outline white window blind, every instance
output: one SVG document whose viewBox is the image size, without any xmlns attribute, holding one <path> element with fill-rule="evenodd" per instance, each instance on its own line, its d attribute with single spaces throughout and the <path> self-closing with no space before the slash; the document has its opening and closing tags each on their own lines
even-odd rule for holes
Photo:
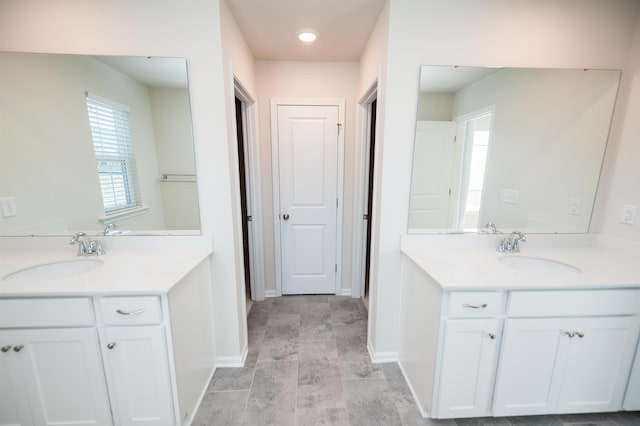
<svg viewBox="0 0 640 426">
<path fill-rule="evenodd" d="M 106 99 L 87 93 L 86 101 L 100 185 L 105 213 L 112 213 L 141 206 L 140 199 L 135 157 L 129 126 L 129 108 Z"/>
</svg>

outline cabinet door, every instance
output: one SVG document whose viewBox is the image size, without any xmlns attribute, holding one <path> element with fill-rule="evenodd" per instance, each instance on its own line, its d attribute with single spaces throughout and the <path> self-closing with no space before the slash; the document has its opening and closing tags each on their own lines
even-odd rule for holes
<svg viewBox="0 0 640 426">
<path fill-rule="evenodd" d="M 640 343 L 637 349 L 633 368 L 629 378 L 628 385 L 624 402 L 623 408 L 628 411 L 635 411 L 640 410 Z"/>
<path fill-rule="evenodd" d="M 441 360 L 441 367 L 436 418 L 482 417 L 491 415 L 491 403 L 498 352 L 500 346 L 501 320 L 495 319 L 489 319 L 483 320 L 447 320 L 445 324 L 444 344 Z"/>
<path fill-rule="evenodd" d="M 8 332 L 0 329 L 0 426 L 28 426 L 34 424 L 31 415 L 28 397 L 18 361 L 19 352 L 13 351 L 13 332 Z"/>
<path fill-rule="evenodd" d="M 107 425 L 111 424 L 109 404 L 96 329 L 92 328 L 71 328 L 67 329 L 30 329 L 5 331 L 14 348 L 22 346 L 20 352 L 14 352 L 23 378 L 35 425 L 52 425 L 73 424 L 74 426 Z"/>
<path fill-rule="evenodd" d="M 564 332 L 562 327 L 566 320 L 556 319 L 537 319 L 510 319 L 506 320 L 494 399 L 494 416 L 503 416 L 543 414 L 554 412 L 560 389 L 558 383 L 554 379 L 561 372 L 563 356 L 571 339 Z"/>
<path fill-rule="evenodd" d="M 116 424 L 123 426 L 136 425 L 166 426 L 175 423 L 168 358 L 164 326 L 124 326 L 122 327 L 106 327 L 104 334 L 103 350 L 107 372 L 107 380 L 113 403 L 114 415 L 117 420 Z"/>
<path fill-rule="evenodd" d="M 573 320 L 572 327 L 575 336 L 570 339 L 565 366 L 562 377 L 562 385 L 557 409 L 557 413 L 580 413 L 616 411 L 621 409 L 627 382 L 633 359 L 639 328 L 639 319 L 632 317 L 605 317 L 603 318 L 586 318 Z"/>
</svg>

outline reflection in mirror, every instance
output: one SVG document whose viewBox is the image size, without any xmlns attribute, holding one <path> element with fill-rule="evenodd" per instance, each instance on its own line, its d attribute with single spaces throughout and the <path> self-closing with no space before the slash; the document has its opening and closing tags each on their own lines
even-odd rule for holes
<svg viewBox="0 0 640 426">
<path fill-rule="evenodd" d="M 78 230 L 89 234 L 136 235 L 198 235 L 200 226 L 186 61 L 181 58 L 122 57 L 49 54 L 0 53 L 0 199 L 4 208 L 0 213 L 0 235 L 9 236 L 33 235 L 71 235 Z"/>
<path fill-rule="evenodd" d="M 496 223 L 498 230 L 508 232 L 517 229 L 531 233 L 584 233 L 588 230 L 621 72 L 612 70 L 527 69 L 433 66 L 422 66 L 414 151 L 409 223 L 408 233 L 482 232 L 488 222 Z"/>
</svg>

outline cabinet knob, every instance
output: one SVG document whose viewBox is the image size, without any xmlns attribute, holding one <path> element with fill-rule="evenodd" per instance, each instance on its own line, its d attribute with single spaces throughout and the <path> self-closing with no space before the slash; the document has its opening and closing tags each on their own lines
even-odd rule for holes
<svg viewBox="0 0 640 426">
<path fill-rule="evenodd" d="M 570 338 L 573 338 L 575 336 L 575 332 L 564 331 L 564 334 Z"/>
<path fill-rule="evenodd" d="M 0 351 L 4 353 L 9 352 L 7 351 L 11 350 L 12 346 L 10 345 L 6 345 L 1 347 L 0 346 Z"/>
<path fill-rule="evenodd" d="M 575 334 L 580 338 L 584 338 L 585 335 L 583 334 L 585 333 L 579 332 L 576 331 Z"/>
<path fill-rule="evenodd" d="M 116 344 L 116 342 L 111 342 L 107 344 L 107 348 L 111 350 L 115 348 Z"/>
<path fill-rule="evenodd" d="M 489 306 L 485 303 L 477 305 L 470 304 L 466 303 L 463 303 L 462 307 L 473 309 L 483 309 L 488 307 Z"/>
<path fill-rule="evenodd" d="M 24 345 L 15 345 L 17 346 L 13 347 L 14 352 L 20 352 L 24 347 Z"/>
<path fill-rule="evenodd" d="M 496 336 L 495 334 L 491 333 L 487 333 L 488 337 L 492 340 L 495 340 Z"/>
</svg>

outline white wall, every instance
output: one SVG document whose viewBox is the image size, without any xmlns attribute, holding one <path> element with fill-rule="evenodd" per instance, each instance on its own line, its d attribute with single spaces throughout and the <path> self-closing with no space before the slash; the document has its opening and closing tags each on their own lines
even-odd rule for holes
<svg viewBox="0 0 640 426">
<path fill-rule="evenodd" d="M 322 99 L 344 99 L 346 105 L 344 130 L 345 134 L 345 153 L 344 157 L 345 169 L 344 181 L 343 248 L 342 276 L 343 290 L 350 289 L 352 259 L 353 212 L 354 204 L 353 189 L 354 181 L 355 133 L 355 107 L 357 98 L 358 78 L 358 64 L 354 62 L 297 62 L 275 61 L 256 61 L 256 72 L 257 90 L 259 98 L 259 110 L 262 182 L 262 195 L 264 219 L 265 278 L 267 294 L 275 292 L 275 262 L 273 250 L 274 245 L 271 147 L 270 98 Z"/>
<path fill-rule="evenodd" d="M 389 320 L 388 314 L 395 315 L 394 311 L 385 308 L 386 304 L 386 292 L 388 285 L 381 288 L 378 284 L 378 262 L 380 246 L 380 219 L 378 215 L 381 208 L 381 202 L 380 191 L 383 174 L 382 168 L 383 164 L 382 158 L 385 141 L 386 86 L 389 25 L 389 3 L 387 2 L 381 11 L 377 21 L 360 60 L 359 96 L 363 96 L 373 83 L 377 83 L 377 110 L 375 139 L 376 143 L 374 156 L 373 205 L 371 215 L 372 224 L 369 296 L 369 316 L 368 343 L 374 351 L 378 347 L 377 342 L 379 332 L 386 329 L 385 325 Z M 358 135 L 358 144 L 362 143 L 363 136 Z M 363 113 L 361 108 L 359 114 Z"/>
<path fill-rule="evenodd" d="M 623 205 L 635 205 L 640 206 L 640 167 L 638 166 L 640 157 L 640 144 L 638 140 L 640 136 L 640 71 L 640 14 L 637 14 L 633 43 L 628 56 L 628 61 L 624 69 L 618 100 L 603 170 L 603 174 L 594 211 L 594 217 L 592 225 L 592 232 L 598 232 L 612 236 L 640 242 L 640 215 L 634 225 L 620 224 Z"/>
<path fill-rule="evenodd" d="M 4 153 L 0 158 L 0 197 L 12 196 L 16 199 L 17 216 L 0 219 L 0 234 L 9 235 L 49 234 L 68 235 L 79 230 L 94 233 L 104 230 L 104 225 L 99 219 L 105 216 L 98 178 L 85 98 L 85 91 L 130 107 L 130 131 L 135 154 L 142 202 L 151 208 L 143 214 L 119 223 L 121 229 L 164 229 L 165 225 L 160 191 L 152 111 L 149 102 L 149 92 L 146 86 L 90 57 L 77 55 L 34 55 L 5 53 L 0 56 L 0 145 Z"/>
<path fill-rule="evenodd" d="M 420 93 L 417 109 L 417 121 L 452 121 L 453 97 L 453 93 Z"/>
<path fill-rule="evenodd" d="M 119 244 L 126 244 L 141 249 L 158 245 L 160 240 L 175 241 L 172 246 L 183 246 L 181 241 L 188 241 L 194 245 L 213 244 L 215 253 L 212 259 L 212 281 L 216 286 L 213 291 L 216 327 L 216 349 L 219 356 L 239 356 L 241 349 L 239 328 L 243 327 L 237 317 L 224 310 L 217 310 L 221 306 L 234 306 L 240 304 L 234 293 L 240 281 L 237 271 L 237 236 L 234 230 L 235 204 L 232 195 L 232 166 L 229 161 L 229 148 L 227 130 L 219 4 L 217 0 L 189 0 L 178 2 L 167 0 L 114 0 L 107 2 L 91 2 L 67 0 L 44 2 L 33 0 L 7 0 L 0 3 L 0 50 L 7 51 L 55 52 L 95 54 L 186 57 L 188 63 L 195 148 L 199 185 L 199 201 L 202 224 L 202 236 L 196 239 L 163 237 L 134 237 L 130 240 L 119 239 Z M 41 244 L 34 238 L 34 247 Z"/>
<path fill-rule="evenodd" d="M 248 349 L 248 338 L 247 334 L 244 267 L 241 214 L 239 191 L 239 177 L 235 112 L 234 77 L 251 93 L 255 93 L 254 84 L 253 57 L 225 1 L 220 1 L 220 19 L 222 38 L 223 75 L 224 89 L 224 100 L 226 112 L 226 140 L 228 148 L 226 159 L 231 168 L 230 172 L 231 178 L 229 183 L 231 200 L 229 204 L 220 204 L 218 208 L 231 208 L 232 216 L 229 232 L 233 234 L 233 265 L 236 281 L 222 282 L 214 282 L 214 290 L 220 297 L 215 300 L 215 310 L 221 312 L 228 321 L 216 323 L 216 336 L 223 336 L 228 346 L 235 349 L 220 355 L 218 361 L 224 365 L 241 365 L 243 356 Z"/>
<path fill-rule="evenodd" d="M 149 99 L 152 112 L 159 174 L 183 174 L 194 175 L 194 178 L 183 178 L 187 180 L 194 180 L 196 174 L 188 89 L 154 87 L 149 89 Z M 199 214 L 196 182 L 162 182 L 160 186 L 165 224 L 165 228 L 173 230 L 190 230 L 199 229 Z"/>
<path fill-rule="evenodd" d="M 389 7 L 389 23 L 384 140 L 382 156 L 382 181 L 379 189 L 380 209 L 378 260 L 375 270 L 378 298 L 370 339 L 375 351 L 383 353 L 396 351 L 399 307 L 399 290 L 401 270 L 400 236 L 406 232 L 410 189 L 412 147 L 415 127 L 420 64 L 574 68 L 623 68 L 626 64 L 638 3 L 631 0 L 616 0 L 604 2 L 598 0 L 570 1 L 544 0 L 524 0 L 516 2 L 508 0 L 442 2 L 437 0 L 391 0 Z"/>
</svg>

